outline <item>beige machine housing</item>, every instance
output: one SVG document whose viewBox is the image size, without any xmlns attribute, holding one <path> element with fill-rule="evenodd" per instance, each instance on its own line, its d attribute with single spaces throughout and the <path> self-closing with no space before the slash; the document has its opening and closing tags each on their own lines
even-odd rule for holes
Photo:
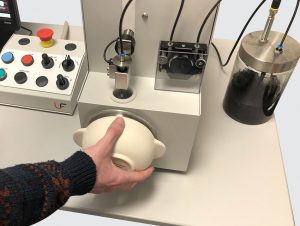
<svg viewBox="0 0 300 226">
<path fill-rule="evenodd" d="M 129 28 L 135 31 L 136 48 L 133 58 L 133 64 L 130 83 L 130 88 L 136 93 L 136 97 L 128 103 L 119 103 L 113 100 L 112 95 L 114 88 L 114 81 L 107 76 L 106 72 L 107 64 L 102 57 L 104 49 L 109 42 L 118 36 L 118 25 L 124 1 L 118 0 L 106 0 L 96 1 L 82 0 L 82 5 L 87 51 L 89 63 L 89 72 L 78 106 L 81 124 L 82 128 L 88 126 L 92 119 L 105 110 L 123 110 L 143 118 L 154 128 L 156 137 L 166 145 L 167 151 L 164 157 L 154 162 L 154 166 L 165 169 L 186 172 L 194 143 L 201 111 L 201 94 L 164 91 L 159 91 L 154 89 L 158 49 L 160 40 L 168 40 L 180 5 L 180 1 L 168 0 L 140 0 L 131 5 L 123 29 Z M 194 0 L 187 0 L 175 33 L 174 41 L 196 42 L 197 34 L 205 16 L 216 1 Z M 209 20 L 200 42 L 209 43 L 212 35 L 216 17 L 216 12 Z M 109 57 L 115 56 L 114 47 L 107 52 Z"/>
</svg>

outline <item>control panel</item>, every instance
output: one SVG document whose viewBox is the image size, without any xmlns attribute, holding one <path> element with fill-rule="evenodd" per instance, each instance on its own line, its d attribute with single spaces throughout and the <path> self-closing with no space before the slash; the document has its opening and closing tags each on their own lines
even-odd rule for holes
<svg viewBox="0 0 300 226">
<path fill-rule="evenodd" d="M 53 40 L 53 31 L 50 29 L 42 29 L 37 32 L 37 36 L 29 36 L 14 34 L 3 48 L 0 57 L 0 93 L 4 91 L 7 96 L 11 93 L 17 93 L 20 95 L 41 97 L 54 100 L 47 106 L 39 106 L 34 99 L 25 102 L 31 102 L 24 107 L 22 103 L 16 103 L 11 97 L 9 103 L 0 100 L 4 104 L 37 109 L 49 111 L 56 111 L 61 113 L 72 114 L 76 105 L 74 101 L 78 99 L 78 96 L 84 82 L 87 71 L 87 66 L 83 67 L 86 59 L 85 48 L 84 42 L 58 39 Z M 71 108 L 67 107 L 69 101 L 73 102 Z M 63 103 L 63 107 L 56 108 Z"/>
</svg>

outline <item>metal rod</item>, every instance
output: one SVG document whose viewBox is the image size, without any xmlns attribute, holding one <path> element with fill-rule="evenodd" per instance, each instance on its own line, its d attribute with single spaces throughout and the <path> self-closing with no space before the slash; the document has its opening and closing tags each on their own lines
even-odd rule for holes
<svg viewBox="0 0 300 226">
<path fill-rule="evenodd" d="M 270 11 L 265 27 L 261 37 L 261 42 L 267 42 L 268 40 L 269 35 L 275 18 L 276 11 L 272 9 L 270 9 Z"/>
</svg>

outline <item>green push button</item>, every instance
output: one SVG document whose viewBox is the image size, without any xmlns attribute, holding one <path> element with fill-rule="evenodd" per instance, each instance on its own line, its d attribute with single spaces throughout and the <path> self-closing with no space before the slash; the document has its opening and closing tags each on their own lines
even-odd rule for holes
<svg viewBox="0 0 300 226">
<path fill-rule="evenodd" d="M 2 81 L 6 79 L 7 75 L 5 70 L 1 68 L 0 69 L 0 81 Z"/>
</svg>

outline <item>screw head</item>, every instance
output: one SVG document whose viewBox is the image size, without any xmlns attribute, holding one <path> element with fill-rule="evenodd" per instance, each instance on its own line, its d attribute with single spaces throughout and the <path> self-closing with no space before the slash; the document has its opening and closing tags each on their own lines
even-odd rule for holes
<svg viewBox="0 0 300 226">
<path fill-rule="evenodd" d="M 145 20 L 147 20 L 149 17 L 148 13 L 146 12 L 145 11 L 142 15 L 142 18 Z"/>
</svg>

